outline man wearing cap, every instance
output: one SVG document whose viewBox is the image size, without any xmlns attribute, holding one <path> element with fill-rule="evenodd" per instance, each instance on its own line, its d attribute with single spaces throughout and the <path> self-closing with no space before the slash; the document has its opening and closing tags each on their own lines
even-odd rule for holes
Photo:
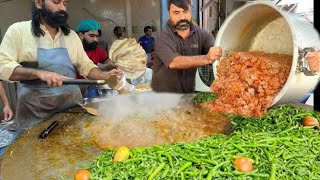
<svg viewBox="0 0 320 180">
<path fill-rule="evenodd" d="M 101 35 L 101 32 L 99 23 L 93 20 L 89 19 L 81 21 L 77 28 L 77 32 L 79 36 L 82 41 L 84 49 L 86 52 L 88 56 L 93 62 L 93 63 L 97 65 L 99 63 L 104 63 L 104 66 L 101 66 L 100 69 L 105 70 L 110 70 L 115 68 L 113 63 L 111 61 L 107 61 L 108 59 L 108 55 L 98 44 L 98 39 Z M 82 76 L 80 77 L 78 75 L 78 78 L 83 78 Z"/>
<path fill-rule="evenodd" d="M 107 70 L 107 71 L 115 68 L 114 64 L 108 59 L 108 56 L 106 52 L 99 46 L 98 45 L 98 39 L 101 35 L 100 25 L 99 23 L 95 21 L 90 19 L 87 19 L 80 22 L 77 28 L 77 32 L 82 42 L 85 51 L 88 56 L 93 62 L 96 66 L 99 62 L 101 64 L 100 69 L 103 70 Z M 83 97 L 87 97 L 87 90 L 88 86 L 80 86 L 82 93 Z M 79 79 L 83 79 L 85 78 L 78 73 L 77 74 L 77 78 Z"/>
<path fill-rule="evenodd" d="M 63 79 L 76 78 L 77 71 L 83 76 L 89 79 L 106 79 L 112 75 L 116 75 L 121 79 L 122 73 L 116 69 L 109 72 L 100 70 L 88 57 L 77 34 L 68 27 L 67 23 L 68 15 L 66 11 L 67 0 L 32 0 L 32 20 L 16 23 L 10 26 L 7 31 L 0 46 L 0 79 L 10 81 L 21 81 L 22 87 L 18 95 L 18 100 L 15 120 L 18 126 L 18 131 L 25 130 L 42 121 L 49 117 L 55 113 L 63 111 L 82 102 L 82 96 L 78 85 L 63 85 Z"/>
</svg>

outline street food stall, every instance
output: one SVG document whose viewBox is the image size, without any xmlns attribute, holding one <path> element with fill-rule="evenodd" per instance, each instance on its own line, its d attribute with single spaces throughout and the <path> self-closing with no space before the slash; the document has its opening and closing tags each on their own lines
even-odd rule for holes
<svg viewBox="0 0 320 180">
<path fill-rule="evenodd" d="M 300 98 L 314 87 L 319 78 L 315 73 L 310 71 L 304 62 L 304 53 L 299 50 L 312 51 L 312 46 L 320 47 L 319 42 L 319 36 L 310 24 L 305 23 L 301 18 L 286 14 L 270 3 L 258 2 L 249 4 L 234 12 L 219 31 L 216 44 L 222 47 L 225 51 L 223 55 L 227 56 L 231 51 L 265 51 L 269 53 L 277 53 L 288 54 L 292 56 L 291 68 L 287 78 L 280 90 L 270 102 L 268 112 L 258 117 L 252 117 L 237 115 L 230 113 L 219 113 L 206 109 L 200 108 L 202 103 L 215 102 L 216 95 L 212 93 L 184 94 L 173 94 L 149 92 L 135 93 L 105 98 L 99 98 L 89 102 L 82 107 L 74 108 L 58 114 L 26 131 L 9 147 L 4 156 L 1 169 L 2 179 L 69 179 L 80 176 L 79 172 L 83 173 L 82 177 L 88 176 L 92 179 L 250 179 L 320 179 L 319 167 L 320 135 L 319 123 L 320 113 L 311 110 L 306 106 L 287 104 Z M 89 107 L 97 110 L 97 116 L 93 116 L 86 111 Z M 46 136 L 39 138 L 44 129 Z M 52 123 L 55 128 L 48 129 Z M 276 23 L 279 28 L 272 28 Z M 215 63 L 214 68 L 219 66 Z"/>
</svg>

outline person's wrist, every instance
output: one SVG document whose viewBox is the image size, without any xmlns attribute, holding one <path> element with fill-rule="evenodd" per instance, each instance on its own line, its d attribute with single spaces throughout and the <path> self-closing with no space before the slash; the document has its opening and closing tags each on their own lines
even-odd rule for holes
<svg viewBox="0 0 320 180">
<path fill-rule="evenodd" d="M 111 73 L 108 71 L 103 71 L 103 75 L 104 79 L 108 79 L 109 78 Z"/>
<path fill-rule="evenodd" d="M 207 54 L 206 57 L 206 63 L 208 64 L 212 62 L 212 60 L 209 54 Z"/>
<path fill-rule="evenodd" d="M 42 75 L 43 71 L 41 70 L 35 70 L 34 73 L 33 73 L 36 78 L 42 79 Z"/>
</svg>

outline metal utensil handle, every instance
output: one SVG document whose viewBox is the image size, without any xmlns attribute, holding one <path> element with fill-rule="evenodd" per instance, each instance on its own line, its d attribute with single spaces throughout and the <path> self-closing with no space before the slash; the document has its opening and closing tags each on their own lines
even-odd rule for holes
<svg viewBox="0 0 320 180">
<path fill-rule="evenodd" d="M 304 48 L 300 53 L 299 51 L 299 57 L 297 70 L 298 72 L 302 72 L 307 76 L 314 76 L 318 74 L 318 72 L 314 71 L 312 71 L 309 67 L 308 63 L 306 59 L 306 57 L 309 52 L 313 52 L 317 51 L 317 48 L 315 47 L 306 47 L 308 48 Z"/>
<path fill-rule="evenodd" d="M 59 122 L 57 121 L 53 121 L 55 122 L 51 122 L 53 123 L 49 126 L 43 131 L 39 134 L 39 138 L 44 139 L 59 125 Z"/>
<path fill-rule="evenodd" d="M 105 80 L 96 80 L 80 79 L 65 79 L 64 81 L 63 79 L 63 84 L 70 84 L 85 85 L 92 85 L 101 84 L 105 84 Z"/>
</svg>

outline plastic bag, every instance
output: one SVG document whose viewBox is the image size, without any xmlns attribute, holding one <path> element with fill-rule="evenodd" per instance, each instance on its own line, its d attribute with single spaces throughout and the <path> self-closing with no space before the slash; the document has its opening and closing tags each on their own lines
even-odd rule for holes
<svg viewBox="0 0 320 180">
<path fill-rule="evenodd" d="M 123 76 L 119 83 L 115 88 L 118 92 L 120 94 L 124 94 L 133 92 L 135 90 L 135 86 L 133 85 L 132 85 L 126 81 L 126 78 L 124 74 Z"/>
</svg>

